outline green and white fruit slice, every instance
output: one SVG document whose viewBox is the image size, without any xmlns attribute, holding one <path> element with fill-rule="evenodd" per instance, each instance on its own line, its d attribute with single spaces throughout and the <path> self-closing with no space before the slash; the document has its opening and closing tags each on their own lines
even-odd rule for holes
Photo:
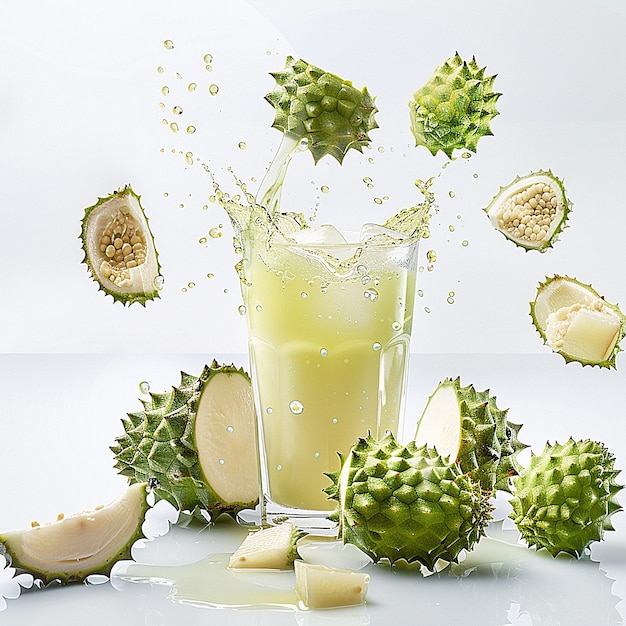
<svg viewBox="0 0 626 626">
<path fill-rule="evenodd" d="M 290 569 L 297 555 L 296 548 L 296 541 L 301 535 L 292 522 L 285 522 L 277 525 L 253 531 L 247 536 L 229 560 L 229 567 L 235 569 L 245 568 L 266 569 Z"/>
<path fill-rule="evenodd" d="M 294 563 L 296 582 L 295 588 L 297 595 L 304 606 L 311 609 L 335 608 L 358 605 L 365 603 L 370 576 L 365 573 L 311 564 L 296 559 Z"/>
<path fill-rule="evenodd" d="M 153 237 L 139 197 L 129 185 L 104 198 L 100 198 L 96 204 L 86 209 L 82 222 L 81 238 L 84 255 L 83 262 L 87 264 L 90 273 L 102 291 L 112 296 L 114 300 L 129 305 L 138 302 L 143 305 L 148 301 L 158 297 L 162 279 Z"/>
<path fill-rule="evenodd" d="M 562 355 L 566 362 L 577 361 L 584 365 L 614 368 L 617 354 L 620 350 L 619 344 L 624 335 L 625 316 L 617 306 L 607 302 L 592 287 L 567 276 L 555 275 L 539 285 L 535 299 L 531 304 L 531 315 L 534 325 L 544 341 L 553 351 Z"/>
<path fill-rule="evenodd" d="M 527 251 L 532 250 L 544 252 L 553 245 L 566 225 L 572 205 L 567 197 L 563 182 L 550 171 L 541 170 L 522 177 L 516 177 L 514 181 L 501 189 L 488 206 L 484 209 L 490 219 L 493 226 L 507 238 Z"/>
<path fill-rule="evenodd" d="M 46 583 L 57 580 L 64 584 L 83 581 L 87 576 L 94 574 L 108 575 L 116 562 L 130 557 L 131 548 L 134 542 L 143 536 L 141 529 L 148 506 L 146 499 L 147 485 L 138 483 L 128 488 L 125 493 L 109 505 L 68 517 L 61 517 L 57 521 L 43 525 L 35 525 L 30 529 L 0 533 L 0 545 L 10 555 L 13 566 L 32 574 Z"/>
</svg>

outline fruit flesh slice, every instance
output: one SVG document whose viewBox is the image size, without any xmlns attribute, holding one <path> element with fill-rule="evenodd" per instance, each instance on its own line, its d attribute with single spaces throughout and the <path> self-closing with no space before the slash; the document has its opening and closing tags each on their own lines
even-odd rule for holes
<svg viewBox="0 0 626 626">
<path fill-rule="evenodd" d="M 146 483 L 138 483 L 129 487 L 123 495 L 107 506 L 60 519 L 55 522 L 24 530 L 8 532 L 0 536 L 0 541 L 4 544 L 12 558 L 14 566 L 40 575 L 45 580 L 62 579 L 82 579 L 92 573 L 108 574 L 113 563 L 123 556 L 134 540 L 140 536 L 140 530 L 146 509 Z"/>
<path fill-rule="evenodd" d="M 290 522 L 286 522 L 251 532 L 231 557 L 229 561 L 229 567 L 234 569 L 243 568 L 282 569 L 290 568 L 293 562 L 295 554 L 295 545 L 294 540 L 296 531 L 294 525 Z"/>
<path fill-rule="evenodd" d="M 255 412 L 251 386 L 248 379 L 236 372 L 221 372 L 216 374 L 207 382 L 199 403 L 195 425 L 195 434 L 199 463 L 208 483 L 225 502 L 254 502 L 258 497 L 258 465 L 251 461 L 257 458 L 256 441 Z"/>
</svg>

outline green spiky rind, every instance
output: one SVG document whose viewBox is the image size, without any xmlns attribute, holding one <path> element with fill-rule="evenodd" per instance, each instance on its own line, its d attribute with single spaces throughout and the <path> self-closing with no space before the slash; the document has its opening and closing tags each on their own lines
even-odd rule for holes
<svg viewBox="0 0 626 626">
<path fill-rule="evenodd" d="M 201 374 L 197 377 L 181 371 L 181 384 L 165 394 L 150 394 L 150 401 L 144 401 L 144 411 L 127 414 L 127 418 L 122 420 L 125 433 L 116 439 L 116 443 L 110 447 L 115 456 L 115 468 L 131 482 L 148 482 L 152 487 L 157 500 L 164 499 L 181 512 L 189 512 L 193 517 L 205 521 L 205 511 L 214 519 L 225 513 L 234 517 L 242 509 L 254 507 L 256 502 L 225 502 L 209 484 L 200 466 L 195 438 L 195 418 L 202 393 L 209 381 L 218 373 L 243 375 L 249 382 L 249 376 L 243 368 L 221 364 L 214 360 L 211 365 L 205 365 Z"/>
<path fill-rule="evenodd" d="M 345 460 L 350 466 L 331 478 L 335 482 L 326 492 L 339 499 L 342 537 L 345 542 L 355 544 L 375 561 L 419 563 L 433 571 L 439 561 L 456 562 L 461 552 L 472 548 L 484 533 L 485 526 L 490 518 L 491 507 L 479 484 L 440 456 L 434 448 L 417 447 L 413 441 L 402 447 L 390 433 L 379 441 L 370 436 L 359 440 Z"/>
<path fill-rule="evenodd" d="M 563 212 L 550 237 L 544 239 L 539 244 L 531 245 L 530 242 L 526 246 L 522 241 L 513 238 L 494 224 L 497 230 L 516 245 L 526 251 L 535 250 L 541 252 L 545 252 L 555 244 L 562 232 L 567 226 L 573 204 L 567 195 L 563 180 L 554 175 L 552 170 L 539 170 L 524 176 L 517 176 L 512 182 L 505 186 L 501 186 L 498 192 L 493 198 L 490 203 L 484 210 L 489 216 L 495 208 L 498 203 L 505 200 L 510 189 L 516 186 L 522 181 L 526 181 L 532 185 L 532 179 L 536 177 L 548 177 L 557 187 L 561 202 Z"/>
<path fill-rule="evenodd" d="M 620 309 L 618 304 L 612 304 L 606 301 L 591 285 L 579 281 L 575 278 L 564 275 L 556 275 L 550 277 L 546 277 L 544 281 L 539 283 L 535 298 L 530 304 L 530 315 L 534 326 L 544 343 L 554 351 L 562 356 L 566 363 L 578 362 L 584 367 L 586 366 L 610 369 L 616 369 L 616 361 L 617 355 L 623 350 L 620 346 L 622 340 L 626 332 L 626 316 Z M 569 281 L 585 289 L 592 295 L 602 300 L 605 306 L 611 309 L 618 317 L 621 321 L 619 333 L 613 350 L 607 359 L 598 362 L 586 360 L 562 351 L 554 350 L 549 346 L 545 331 L 541 326 L 537 318 L 536 310 L 537 302 L 542 291 L 555 281 Z"/>
<path fill-rule="evenodd" d="M 149 235 L 149 243 L 147 238 L 146 243 L 151 247 L 155 257 L 156 270 L 157 276 L 160 275 L 160 265 L 158 259 L 158 254 L 154 241 L 154 237 L 149 225 L 149 221 L 140 200 L 140 196 L 135 193 L 129 184 L 128 184 L 105 197 L 99 198 L 95 204 L 85 209 L 81 224 L 81 233 L 80 238 L 84 255 L 82 262 L 87 265 L 88 271 L 93 280 L 98 284 L 98 290 L 112 297 L 115 302 L 120 302 L 127 307 L 136 302 L 144 306 L 149 301 L 160 298 L 159 290 L 155 284 L 151 290 L 144 290 L 131 293 L 122 293 L 110 284 L 104 284 L 100 278 L 89 252 L 87 242 L 87 233 L 90 218 L 94 210 L 117 196 L 130 195 L 136 200 L 145 221 L 145 226 Z"/>
<path fill-rule="evenodd" d="M 352 83 L 299 59 L 288 56 L 283 70 L 271 73 L 276 82 L 275 89 L 264 97 L 275 108 L 275 116 L 272 126 L 287 135 L 306 140 L 316 164 L 324 155 L 329 154 L 340 163 L 350 149 L 361 150 L 370 143 L 369 132 L 378 127 L 375 120 L 376 106 L 366 87 L 361 90 L 354 87 Z"/>
<path fill-rule="evenodd" d="M 491 396 L 489 390 L 477 391 L 473 385 L 462 386 L 460 376 L 455 379 L 449 378 L 442 380 L 430 397 L 428 402 L 443 388 L 451 386 L 457 398 L 459 410 L 461 437 L 459 449 L 455 461 L 462 472 L 468 474 L 480 483 L 484 491 L 489 493 L 498 490 L 511 491 L 510 478 L 518 473 L 519 467 L 516 458 L 517 454 L 528 446 L 520 442 L 518 436 L 521 426 L 508 421 L 508 409 L 502 410 L 498 408 L 495 396 Z M 419 433 L 420 422 L 418 421 L 415 439 Z"/>
<path fill-rule="evenodd" d="M 67 572 L 61 571 L 57 568 L 53 571 L 25 566 L 17 559 L 13 555 L 0 534 L 0 555 L 5 556 L 9 565 L 14 567 L 17 575 L 24 573 L 32 575 L 34 579 L 42 582 L 44 586 L 55 584 L 66 585 L 76 583 L 83 583 L 91 575 L 109 576 L 114 565 L 119 561 L 132 559 L 131 550 L 135 542 L 145 537 L 142 529 L 145 516 L 150 507 L 147 501 L 148 485 L 146 484 L 143 493 L 143 502 L 135 531 L 120 550 L 115 554 L 90 568 L 77 572 Z"/>
<path fill-rule="evenodd" d="M 493 134 L 490 125 L 491 120 L 499 113 L 496 108 L 496 103 L 501 94 L 493 91 L 493 85 L 496 75 L 485 76 L 485 69 L 478 66 L 474 57 L 469 63 L 463 60 L 457 52 L 436 69 L 427 82 L 414 93 L 413 99 L 409 102 L 410 116 L 410 127 L 416 142 L 416 146 L 426 146 L 433 156 L 442 150 L 450 159 L 455 149 L 464 149 L 476 152 L 477 144 L 481 137 Z"/>
<path fill-rule="evenodd" d="M 514 480 L 514 495 L 510 501 L 512 508 L 511 516 L 525 541 L 538 549 L 544 548 L 554 556 L 563 552 L 579 558 L 593 542 L 603 540 L 605 531 L 612 530 L 611 516 L 622 508 L 617 500 L 617 495 L 623 487 L 615 481 L 620 471 L 614 468 L 615 458 L 602 443 L 589 440 L 575 441 L 571 437 L 564 445 L 547 443 L 541 454 L 532 454 L 529 465 Z"/>
</svg>

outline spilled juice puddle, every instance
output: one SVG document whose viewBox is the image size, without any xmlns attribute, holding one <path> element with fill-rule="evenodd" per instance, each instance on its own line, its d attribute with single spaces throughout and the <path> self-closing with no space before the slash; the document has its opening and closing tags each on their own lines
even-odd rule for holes
<svg viewBox="0 0 626 626">
<path fill-rule="evenodd" d="M 133 563 L 117 576 L 127 582 L 162 584 L 171 584 L 170 598 L 174 601 L 187 604 L 217 608 L 299 610 L 301 607 L 294 588 L 295 578 L 293 571 L 235 570 L 227 569 L 231 554 L 214 554 L 194 563 L 177 566 L 145 565 Z"/>
</svg>

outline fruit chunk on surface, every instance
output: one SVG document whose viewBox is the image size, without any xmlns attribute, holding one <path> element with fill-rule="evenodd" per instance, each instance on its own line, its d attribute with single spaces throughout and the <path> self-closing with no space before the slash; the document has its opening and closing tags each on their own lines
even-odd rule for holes
<svg viewBox="0 0 626 626">
<path fill-rule="evenodd" d="M 547 444 L 541 454 L 533 455 L 527 468 L 514 480 L 515 492 L 510 502 L 513 508 L 511 515 L 525 542 L 538 548 L 544 548 L 554 556 L 563 552 L 579 557 L 590 544 L 603 539 L 605 531 L 612 530 L 611 516 L 622 508 L 617 501 L 617 494 L 622 488 L 615 480 L 620 471 L 614 468 L 615 458 L 602 443 L 589 440 L 575 441 L 571 438 L 564 444 Z"/>
<path fill-rule="evenodd" d="M 311 564 L 296 559 L 294 563 L 296 582 L 295 589 L 300 600 L 305 607 L 312 609 L 335 608 L 358 605 L 365 603 L 370 576 L 365 573 Z"/>
<path fill-rule="evenodd" d="M 200 519 L 205 519 L 203 511 L 215 519 L 224 512 L 235 516 L 238 511 L 254 506 L 258 499 L 258 459 L 256 449 L 256 436 L 255 415 L 250 378 L 242 368 L 219 364 L 215 360 L 210 366 L 206 365 L 199 377 L 182 373 L 180 385 L 163 394 L 150 394 L 150 400 L 143 401 L 144 409 L 127 415 L 123 422 L 125 434 L 117 438 L 112 450 L 115 454 L 116 468 L 132 482 L 150 482 L 158 499 L 166 499 L 180 511 L 189 511 Z"/>
<path fill-rule="evenodd" d="M 129 185 L 104 198 L 100 198 L 96 204 L 86 209 L 82 222 L 81 238 L 84 255 L 83 262 L 87 264 L 91 276 L 99 285 L 101 290 L 112 296 L 114 300 L 129 305 L 138 302 L 144 305 L 149 300 L 158 299 L 161 278 L 157 252 L 144 210 L 137 195 Z"/>
<path fill-rule="evenodd" d="M 449 378 L 441 381 L 430 398 L 418 422 L 415 438 L 416 445 L 434 447 L 441 456 L 457 463 L 461 471 L 469 474 L 480 483 L 483 490 L 489 492 L 499 489 L 510 491 L 510 477 L 518 473 L 517 454 L 527 446 L 519 441 L 518 435 L 521 425 L 510 422 L 507 416 L 508 410 L 498 409 L 495 396 L 490 396 L 489 389 L 478 393 L 473 386 L 461 386 L 460 378 L 454 379 Z"/>
<path fill-rule="evenodd" d="M 296 556 L 296 542 L 301 534 L 291 522 L 284 522 L 273 526 L 252 531 L 246 538 L 231 557 L 229 563 L 229 568 L 248 568 L 281 569 L 291 568 Z"/>
<path fill-rule="evenodd" d="M 266 100 L 276 109 L 273 126 L 285 134 L 296 139 L 305 139 L 316 163 L 326 154 L 332 155 L 340 164 L 351 147 L 361 152 L 363 147 L 369 145 L 369 131 L 378 127 L 374 117 L 377 109 L 366 87 L 359 90 L 352 83 L 311 64 L 301 59 L 297 60 L 289 56 L 282 71 L 271 73 L 277 83 L 274 90 L 266 95 Z"/>
<path fill-rule="evenodd" d="M 439 561 L 456 562 L 461 551 L 471 549 L 482 536 L 492 510 L 479 482 L 462 473 L 456 464 L 441 456 L 434 448 L 418 447 L 413 441 L 403 447 L 390 433 L 379 441 L 370 436 L 359 440 L 348 454 L 339 472 L 328 475 L 334 483 L 325 491 L 338 502 L 338 516 L 344 541 L 356 545 L 376 562 L 386 560 L 392 563 L 403 560 L 409 563 L 420 563 L 431 570 L 437 569 Z"/>
<path fill-rule="evenodd" d="M 616 356 L 620 349 L 619 344 L 624 334 L 624 323 L 626 318 L 618 307 L 605 301 L 591 286 L 569 277 L 556 275 L 539 284 L 535 300 L 531 304 L 531 315 L 534 325 L 544 341 L 553 351 L 562 355 L 567 362 L 577 361 L 584 365 L 595 365 L 608 368 L 615 367 Z"/>
<path fill-rule="evenodd" d="M 43 525 L 34 525 L 31 529 L 0 533 L 0 545 L 10 556 L 14 567 L 28 572 L 47 583 L 57 579 L 63 584 L 82 581 L 91 574 L 109 575 L 113 565 L 119 560 L 129 558 L 132 544 L 143 536 L 141 529 L 148 506 L 146 499 L 147 487 L 146 483 L 137 483 L 127 489 L 125 493 L 109 505 L 68 517 L 59 516 L 57 521 Z"/>
<path fill-rule="evenodd" d="M 485 76 L 485 68 L 480 68 L 473 57 L 468 63 L 457 53 L 437 68 L 427 82 L 414 93 L 413 99 L 409 102 L 410 116 L 410 127 L 415 139 L 417 146 L 423 145 L 434 155 L 441 151 L 451 158 L 455 149 L 466 149 L 474 152 L 481 137 L 493 134 L 490 127 L 491 120 L 497 115 L 496 102 L 501 94 L 493 91 L 494 76 Z"/>
<path fill-rule="evenodd" d="M 567 223 L 572 204 L 567 197 L 563 182 L 550 171 L 541 170 L 522 177 L 516 177 L 514 181 L 501 189 L 485 209 L 494 227 L 515 244 L 527 250 L 537 250 L 543 253 L 552 246 Z"/>
</svg>

